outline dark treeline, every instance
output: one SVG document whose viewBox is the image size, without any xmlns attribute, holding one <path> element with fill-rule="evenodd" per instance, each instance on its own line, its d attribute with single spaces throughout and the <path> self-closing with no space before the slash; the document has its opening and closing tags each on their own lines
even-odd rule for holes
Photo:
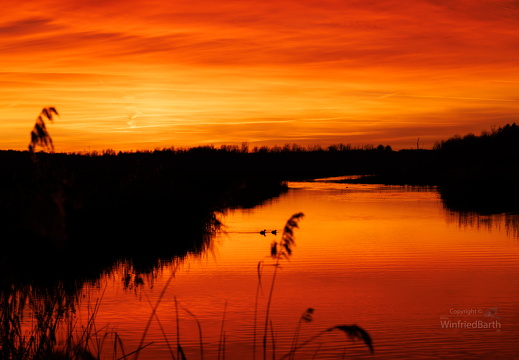
<svg viewBox="0 0 519 360">
<path fill-rule="evenodd" d="M 471 210 L 489 212 L 518 211 L 519 197 L 519 127 L 514 123 L 487 132 L 483 131 L 480 136 L 469 134 L 463 137 L 457 136 L 436 144 L 435 149 L 439 158 L 439 171 L 442 176 L 439 182 L 442 187 L 442 197 L 448 207 L 457 210 Z"/>
<path fill-rule="evenodd" d="M 94 278 L 118 260 L 130 260 L 138 271 L 147 272 L 157 265 L 157 261 L 181 257 L 189 253 L 197 253 L 210 245 L 211 236 L 219 229 L 218 213 L 234 207 L 252 207 L 283 192 L 286 188 L 282 183 L 266 178 L 256 178 L 246 174 L 225 174 L 218 170 L 217 159 L 197 160 L 200 156 L 177 156 L 171 152 L 149 153 L 129 153 L 116 156 L 88 156 L 73 154 L 56 154 L 38 153 L 34 161 L 28 152 L 0 151 L 0 223 L 2 227 L 0 261 L 4 277 L 7 273 L 22 279 L 70 277 L 73 281 L 76 277 Z"/>
<path fill-rule="evenodd" d="M 0 151 L 0 313 L 4 331 L 0 337 L 2 353 L 10 354 L 16 343 L 10 335 L 17 334 L 11 329 L 20 329 L 17 312 L 28 304 L 34 309 L 43 304 L 41 313 L 48 320 L 63 308 L 72 309 L 80 293 L 84 281 L 94 281 L 120 263 L 125 270 L 124 283 L 127 287 L 138 286 L 143 280 L 153 276 L 154 270 L 166 262 L 180 261 L 189 253 L 199 253 L 211 246 L 212 236 L 222 228 L 217 215 L 232 208 L 251 208 L 286 191 L 285 181 L 348 175 L 368 175 L 356 181 L 391 184 L 437 185 L 446 207 L 458 211 L 517 212 L 519 169 L 519 129 L 515 123 L 478 135 L 456 136 L 436 144 L 432 150 L 414 149 L 394 151 L 387 145 L 355 147 L 339 144 L 326 147 L 304 147 L 293 144 L 283 146 L 250 148 L 248 144 L 198 147 L 187 149 L 172 148 L 152 151 L 122 152 L 59 153 Z M 32 151 L 42 137 L 35 136 L 31 141 Z M 44 145 L 52 144 L 51 139 L 44 137 Z M 51 120 L 52 114 L 47 108 L 46 116 Z M 40 130 L 37 125 L 33 131 L 37 135 Z"/>
<path fill-rule="evenodd" d="M 491 213 L 518 211 L 519 195 L 519 127 L 515 123 L 483 132 L 479 136 L 472 134 L 461 136 L 457 135 L 446 140 L 436 143 L 432 150 L 399 150 L 398 160 L 374 173 L 376 176 L 363 179 L 363 181 L 376 183 L 422 185 L 435 185 L 439 186 L 440 193 L 447 208 L 458 211 L 475 211 Z"/>
<path fill-rule="evenodd" d="M 262 181 L 271 180 L 278 181 L 305 180 L 323 176 L 372 173 L 381 169 L 392 156 L 393 151 L 389 145 L 376 147 L 369 145 L 354 147 L 349 144 L 336 144 L 324 147 L 318 145 L 305 147 L 294 144 L 288 144 L 270 147 L 265 146 L 249 148 L 247 142 L 240 145 L 224 145 L 217 147 L 212 145 L 189 148 L 166 148 L 161 150 L 129 152 L 119 152 L 109 149 L 98 152 L 71 153 L 67 156 L 94 157 L 92 158 L 106 157 L 117 158 L 121 162 L 143 161 L 168 166 L 182 176 L 188 175 L 197 178 L 208 173 L 222 177 L 240 178 L 245 177 L 258 179 Z"/>
<path fill-rule="evenodd" d="M 159 259 L 169 259 L 200 251 L 209 246 L 211 235 L 220 227 L 217 214 L 235 207 L 250 208 L 285 191 L 284 181 L 356 173 L 369 173 L 382 166 L 392 151 L 389 147 L 355 149 L 345 145 L 308 149 L 296 146 L 250 149 L 245 144 L 241 146 L 203 147 L 115 153 L 112 149 L 98 153 L 35 153 L 16 151 L 0 151 L 0 222 L 2 229 L 0 260 L 5 267 L 13 267 L 11 273 L 27 278 L 64 276 L 77 277 L 75 269 L 87 278 L 95 278 L 102 269 L 108 269 L 116 260 L 129 259 L 138 270 L 144 272 L 153 268 Z M 34 272 L 34 265 L 46 271 Z M 31 268 L 18 265 L 22 264 L 33 264 Z"/>
<path fill-rule="evenodd" d="M 518 202 L 519 136 L 518 125 L 512 124 L 478 135 L 456 136 L 436 144 L 433 150 L 413 149 L 394 151 L 388 145 L 356 147 L 340 144 L 327 147 L 303 147 L 296 145 L 251 148 L 245 143 L 240 146 L 228 145 L 217 148 L 210 146 L 181 149 L 172 148 L 152 151 L 118 152 L 107 150 L 100 153 L 30 153 L 17 151 L 0 151 L 0 220 L 2 228 L 2 263 L 15 264 L 19 253 L 32 263 L 52 268 L 50 258 L 59 258 L 61 263 L 69 261 L 66 267 L 59 265 L 56 271 L 76 267 L 94 274 L 117 259 L 131 259 L 142 269 L 153 266 L 158 258 L 170 258 L 201 250 L 208 245 L 207 238 L 219 228 L 217 213 L 233 207 L 251 207 L 284 191 L 283 181 L 347 175 L 371 175 L 357 181 L 389 184 L 438 185 L 446 205 L 454 210 L 474 210 L 491 212 L 516 211 Z M 77 254 L 84 255 L 82 260 L 78 260 Z M 68 259 L 67 254 L 76 254 Z"/>
</svg>

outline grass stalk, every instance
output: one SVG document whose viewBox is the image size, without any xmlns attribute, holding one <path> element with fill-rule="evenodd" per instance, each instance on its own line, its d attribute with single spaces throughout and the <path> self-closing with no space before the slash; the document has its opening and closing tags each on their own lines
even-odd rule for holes
<svg viewBox="0 0 519 360">
<path fill-rule="evenodd" d="M 268 330 L 270 310 L 276 278 L 278 267 L 279 269 L 279 261 L 276 261 L 278 262 L 274 265 L 275 267 L 272 279 L 268 297 L 266 310 L 265 319 L 263 338 L 263 359 L 266 360 L 267 356 L 267 340 Z"/>
<path fill-rule="evenodd" d="M 322 343 L 319 343 L 319 344 L 312 357 L 312 360 L 314 360 L 317 356 L 319 352 L 322 345 Z"/>
<path fill-rule="evenodd" d="M 218 360 L 223 360 L 225 357 L 225 334 L 224 327 L 226 314 L 227 302 L 226 300 L 224 307 L 224 311 L 220 332 L 220 337 L 218 351 Z"/>
<path fill-rule="evenodd" d="M 70 309 L 71 303 L 65 292 L 60 289 L 46 292 L 44 296 L 33 296 L 30 291 L 21 291 L 10 288 L 0 292 L 0 359 L 21 360 L 36 360 L 48 358 L 87 359 L 100 359 L 105 342 L 110 333 L 100 334 L 106 327 L 98 329 L 95 322 L 106 288 L 92 306 L 89 300 L 87 324 L 77 331 L 77 321 L 72 321 Z M 289 260 L 294 245 L 294 230 L 304 214 L 300 213 L 292 216 L 287 222 L 280 243 L 274 242 L 271 246 L 271 253 L 274 267 L 266 303 L 263 339 L 263 360 L 270 351 L 272 360 L 276 360 L 278 350 L 271 312 L 274 290 L 282 259 Z M 113 330 L 114 340 L 111 360 L 127 359 L 131 356 L 137 360 L 141 351 L 154 342 L 145 343 L 145 339 L 153 320 L 156 320 L 168 347 L 172 360 L 185 360 L 186 356 L 181 344 L 179 310 L 179 305 L 176 297 L 174 297 L 177 348 L 176 355 L 159 318 L 157 311 L 178 269 L 177 263 L 154 304 L 147 298 L 152 311 L 144 329 L 137 348 L 130 353 L 126 353 L 120 336 Z M 312 321 L 314 309 L 308 308 L 300 317 L 295 330 L 289 352 L 277 360 L 294 360 L 297 351 L 310 344 L 327 333 L 336 330 L 342 331 L 349 339 L 360 340 L 373 352 L 372 340 L 368 333 L 358 325 L 337 325 L 318 332 L 304 341 L 299 343 L 303 323 Z M 263 261 L 259 261 L 257 266 L 258 282 L 254 307 L 253 359 L 255 360 L 257 351 L 259 297 L 262 290 L 262 275 Z M 217 360 L 225 360 L 227 335 L 225 329 L 227 313 L 227 302 L 226 300 L 221 324 Z M 22 319 L 27 304 L 33 312 L 33 333 L 28 335 L 21 330 L 27 325 Z M 199 336 L 200 360 L 204 360 L 204 349 L 202 327 L 197 317 L 189 310 L 181 308 L 196 320 Z M 65 345 L 57 341 L 65 334 Z M 314 359 L 318 354 L 321 344 L 313 355 Z M 68 320 L 65 333 L 63 322 Z M 122 355 L 117 355 L 119 346 Z"/>
<path fill-rule="evenodd" d="M 121 360 L 126 359 L 130 356 L 134 354 L 136 354 L 140 353 L 140 351 L 149 346 L 153 344 L 155 342 L 150 342 L 146 344 L 138 347 L 138 348 L 131 352 L 126 355 L 123 356 L 117 359 L 117 360 Z"/>
<path fill-rule="evenodd" d="M 257 267 L 258 282 L 257 285 L 255 297 L 254 314 L 253 335 L 253 360 L 257 359 L 256 358 L 257 333 L 257 318 L 259 299 L 259 295 L 262 289 L 261 274 L 262 267 L 263 263 L 263 261 L 259 261 Z"/>
<path fill-rule="evenodd" d="M 275 285 L 276 278 L 281 259 L 289 259 L 292 254 L 292 249 L 295 245 L 294 231 L 298 226 L 298 222 L 304 217 L 304 213 L 296 213 L 289 218 L 284 227 L 282 237 L 279 242 L 274 241 L 271 245 L 271 256 L 275 261 L 273 274 L 267 302 L 263 338 L 263 360 L 266 360 L 267 356 L 267 337 L 271 304 Z"/>
<path fill-rule="evenodd" d="M 314 309 L 312 308 L 308 308 L 301 316 L 299 319 L 294 336 L 291 347 L 292 355 L 289 360 L 293 360 L 295 356 L 295 353 L 300 332 L 302 323 L 305 322 L 311 322 L 313 319 L 312 314 L 313 316 Z"/>
<path fill-rule="evenodd" d="M 166 345 L 173 360 L 177 360 L 175 356 L 167 335 L 163 326 L 162 327 L 162 323 L 158 317 L 158 316 L 155 312 L 155 318 L 160 329 L 164 339 L 166 343 Z"/>
<path fill-rule="evenodd" d="M 175 309 L 176 327 L 177 353 L 177 357 L 181 358 L 181 355 L 183 359 L 185 356 L 183 352 L 183 350 L 180 344 L 180 326 L 178 308 L 178 304 L 176 296 L 174 297 Z"/>
<path fill-rule="evenodd" d="M 200 359 L 203 360 L 204 360 L 204 352 L 203 339 L 202 328 L 200 322 L 196 316 L 190 311 L 189 310 L 184 308 L 185 311 L 194 318 L 197 324 L 198 329 L 199 333 L 199 339 L 200 355 Z"/>
<path fill-rule="evenodd" d="M 295 356 L 295 350 L 297 346 L 298 339 L 301 327 L 302 322 L 302 318 L 300 318 L 298 322 L 292 343 L 291 348 L 292 355 L 290 356 L 289 360 L 293 360 Z"/>
<path fill-rule="evenodd" d="M 152 321 L 159 306 L 161 302 L 165 295 L 165 293 L 174 277 L 178 268 L 178 264 L 176 264 L 172 272 L 162 290 L 157 300 L 155 305 L 152 310 L 152 313 L 149 318 L 142 335 L 138 347 L 138 349 L 142 348 L 148 331 Z M 135 352 L 134 360 L 137 360 L 139 356 L 139 352 Z M 178 332 L 176 336 L 179 336 Z M 175 302 L 176 304 L 176 297 Z M 178 320 L 177 325 L 178 327 Z"/>
<path fill-rule="evenodd" d="M 274 321 L 270 320 L 270 331 L 271 335 L 272 353 L 272 360 L 275 360 L 276 354 L 276 345 L 274 331 L 273 326 L 273 322 Z"/>
</svg>

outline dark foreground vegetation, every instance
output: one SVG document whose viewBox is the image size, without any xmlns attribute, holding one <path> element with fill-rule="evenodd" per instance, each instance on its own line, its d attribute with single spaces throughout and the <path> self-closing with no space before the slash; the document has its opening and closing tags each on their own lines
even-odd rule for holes
<svg viewBox="0 0 519 360">
<path fill-rule="evenodd" d="M 52 147 L 52 140 L 47 135 L 41 114 L 31 134 L 30 152 L 0 151 L 0 315 L 2 322 L 0 360 L 10 358 L 25 359 L 48 358 L 55 340 L 52 336 L 59 319 L 72 310 L 84 281 L 94 281 L 117 264 L 123 262 L 129 271 L 125 282 L 138 284 L 142 274 L 147 274 L 165 262 L 177 261 L 189 253 L 197 253 L 210 246 L 212 235 L 220 229 L 218 214 L 232 208 L 249 208 L 278 195 L 286 190 L 285 181 L 360 174 L 370 175 L 354 181 L 404 185 L 437 185 L 447 207 L 457 211 L 516 212 L 518 203 L 519 157 L 519 129 L 515 123 L 479 135 L 457 136 L 439 143 L 431 151 L 421 149 L 394 151 L 388 146 L 354 148 L 347 145 L 306 148 L 295 145 L 281 147 L 249 149 L 247 145 L 163 150 L 120 153 L 109 150 L 99 153 L 33 153 L 36 146 Z M 29 307 L 44 331 L 33 337 L 20 337 L 24 308 Z M 87 339 L 70 341 L 69 348 L 76 358 L 90 358 L 83 352 L 93 330 L 90 323 L 83 330 Z M 369 337 L 356 327 L 340 326 L 327 329 L 323 333 L 336 329 L 363 340 L 371 348 Z M 262 333 L 264 344 L 268 323 L 268 312 Z M 43 115 L 50 119 L 56 111 L 49 108 Z"/>
<path fill-rule="evenodd" d="M 151 322 L 156 322 L 160 327 L 171 359 L 187 359 L 180 338 L 179 307 L 175 296 L 173 300 L 176 311 L 176 343 L 174 336 L 165 332 L 157 315 L 159 306 L 164 297 L 165 292 L 174 278 L 177 267 L 174 267 L 151 311 L 148 322 L 144 324 L 139 345 L 134 349 L 126 349 L 116 330 L 96 327 L 96 317 L 102 302 L 98 298 L 94 304 L 90 304 L 87 319 L 81 322 L 76 318 L 76 309 L 80 296 L 79 287 L 74 289 L 65 287 L 66 282 L 58 281 L 45 287 L 14 282 L 9 283 L 2 277 L 0 284 L 0 360 L 92 360 L 109 358 L 122 360 L 130 357 L 137 360 L 141 351 L 154 342 L 146 342 L 146 336 Z M 274 334 L 274 327 L 270 315 L 274 289 L 278 272 L 282 268 L 281 263 L 291 258 L 295 244 L 294 231 L 303 217 L 303 213 L 296 213 L 289 218 L 284 227 L 280 240 L 272 242 L 270 250 L 272 263 L 268 264 L 263 260 L 258 263 L 258 280 L 254 308 L 252 346 L 251 353 L 243 354 L 244 358 L 260 359 L 276 358 L 276 345 L 279 341 Z M 373 354 L 374 350 L 372 338 L 365 329 L 357 325 L 336 325 L 326 328 L 303 340 L 299 339 L 301 326 L 313 320 L 314 308 L 308 308 L 300 317 L 290 348 L 278 359 L 295 359 L 296 353 L 332 332 L 342 332 L 349 340 L 360 340 Z M 265 315 L 259 313 L 263 269 L 266 265 L 273 270 L 268 295 L 264 301 Z M 202 326 L 194 314 L 187 309 L 181 308 L 194 318 L 199 328 L 199 359 L 204 360 L 204 342 Z M 225 359 L 226 336 L 223 319 L 218 348 L 218 359 Z M 313 354 L 317 355 L 322 343 Z"/>
<path fill-rule="evenodd" d="M 514 123 L 479 135 L 456 136 L 436 144 L 433 150 L 418 149 L 394 151 L 388 146 L 354 148 L 348 145 L 305 148 L 295 145 L 281 147 L 249 149 L 246 143 L 241 146 L 204 147 L 120 153 L 109 150 L 100 153 L 36 153 L 0 150 L 0 224 L 2 228 L 2 263 L 17 266 L 16 254 L 22 254 L 32 265 L 44 261 L 48 271 L 55 257 L 60 265 L 69 258 L 66 254 L 81 254 L 85 261 L 72 258 L 66 268 L 77 268 L 95 274 L 116 259 L 132 259 L 140 267 L 150 266 L 158 258 L 176 256 L 201 250 L 207 245 L 207 237 L 219 227 L 217 213 L 233 207 L 251 207 L 284 191 L 283 181 L 354 174 L 371 175 L 354 181 L 392 184 L 437 185 L 447 206 L 455 210 L 470 210 L 492 212 L 516 211 L 518 202 L 519 164 L 519 127 Z M 16 271 L 18 277 L 25 276 Z"/>
<path fill-rule="evenodd" d="M 102 268 L 118 259 L 131 259 L 144 269 L 158 258 L 169 258 L 203 250 L 208 244 L 208 237 L 219 228 L 218 213 L 234 207 L 252 207 L 285 191 L 286 187 L 280 181 L 253 173 L 222 170 L 222 161 L 229 165 L 232 158 L 213 157 L 194 153 L 178 154 L 166 151 L 158 153 L 138 153 L 96 156 L 38 153 L 34 161 L 27 152 L 0 152 L 2 171 L 0 183 L 0 211 L 2 230 L 2 263 L 13 264 L 13 257 L 19 254 L 30 264 L 45 264 L 46 271 L 52 270 L 52 264 L 58 264 L 56 271 L 66 268 L 65 275 L 74 273 L 73 269 L 95 274 Z M 69 264 L 63 265 L 69 258 L 66 254 L 74 254 Z M 36 274 L 30 271 L 31 279 Z M 24 276 L 17 271 L 17 276 Z"/>
</svg>

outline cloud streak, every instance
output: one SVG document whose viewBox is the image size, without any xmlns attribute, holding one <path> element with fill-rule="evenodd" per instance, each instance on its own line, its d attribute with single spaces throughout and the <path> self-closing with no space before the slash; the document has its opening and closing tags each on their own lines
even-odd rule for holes
<svg viewBox="0 0 519 360">
<path fill-rule="evenodd" d="M 93 1 L 29 0 L 0 15 L 0 113 L 7 121 L 0 122 L 0 140 L 4 147 L 25 149 L 27 127 L 43 106 L 55 105 L 63 116 L 53 127 L 63 141 L 55 141 L 57 150 L 72 150 L 88 143 L 90 148 L 189 145 L 216 141 L 226 142 L 256 141 L 262 144 L 299 141 L 325 144 L 336 140 L 347 143 L 384 142 L 405 147 L 405 139 L 419 136 L 430 141 L 453 135 L 452 130 L 480 131 L 509 120 L 519 107 L 516 95 L 519 85 L 519 8 L 508 0 L 474 1 L 420 0 L 402 4 L 387 0 L 374 2 L 356 1 L 239 1 L 177 0 L 172 2 L 131 0 Z M 122 108 L 128 96 L 132 99 L 131 109 Z M 438 124 L 434 129 L 427 125 L 431 122 Z"/>
</svg>

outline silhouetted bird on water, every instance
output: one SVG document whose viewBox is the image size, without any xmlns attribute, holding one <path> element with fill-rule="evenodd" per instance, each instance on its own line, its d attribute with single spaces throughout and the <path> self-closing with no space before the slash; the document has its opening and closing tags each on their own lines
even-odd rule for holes
<svg viewBox="0 0 519 360">
<path fill-rule="evenodd" d="M 264 236 L 266 236 L 267 232 L 267 230 L 265 229 L 259 232 L 259 233 Z M 274 235 L 277 235 L 277 230 L 272 230 L 270 233 Z"/>
</svg>

